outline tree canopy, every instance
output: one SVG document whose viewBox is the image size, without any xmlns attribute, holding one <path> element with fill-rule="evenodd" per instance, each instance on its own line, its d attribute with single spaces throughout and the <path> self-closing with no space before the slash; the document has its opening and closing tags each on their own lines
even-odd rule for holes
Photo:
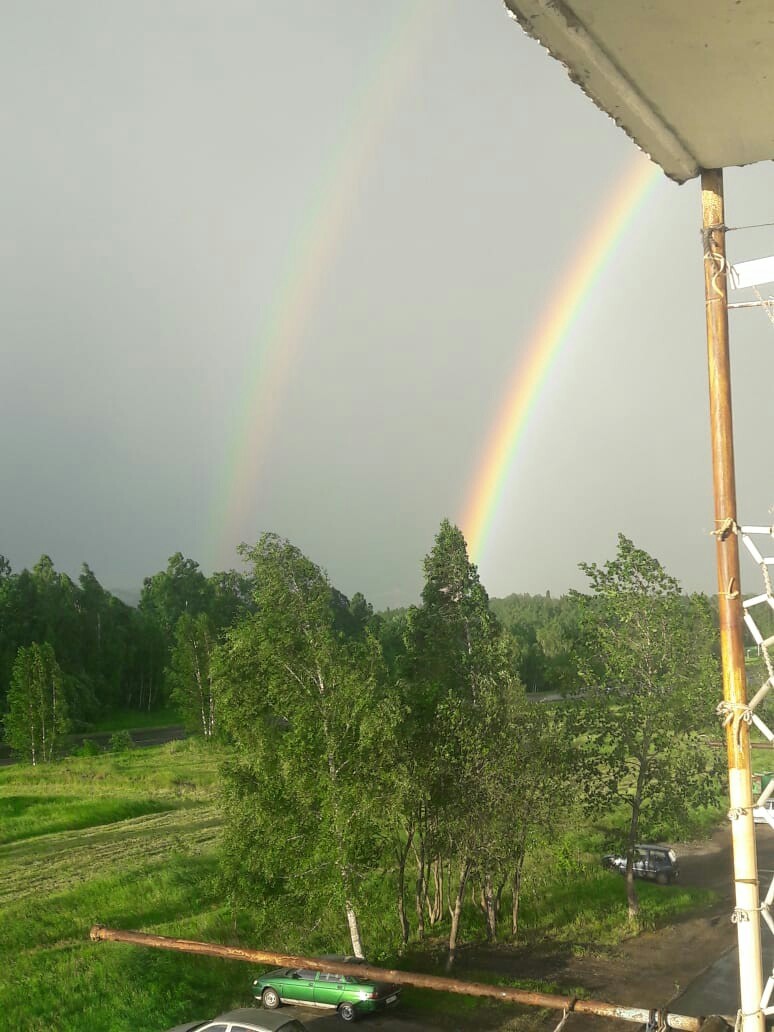
<svg viewBox="0 0 774 1032">
<path fill-rule="evenodd" d="M 235 745 L 234 759 L 226 766 L 224 800 L 228 824 L 225 858 L 231 892 L 239 898 L 278 893 L 310 909 L 335 900 L 346 918 L 355 955 L 364 955 L 358 912 L 363 873 L 375 862 L 380 825 L 382 769 L 380 758 L 397 725 L 397 710 L 385 690 L 384 667 L 378 642 L 365 628 L 358 635 L 337 629 L 344 606 L 324 572 L 287 541 L 269 533 L 242 555 L 253 565 L 255 612 L 230 631 L 220 657 L 220 692 L 222 717 Z M 261 850 L 245 855 L 240 847 L 247 833 L 261 841 Z"/>
<path fill-rule="evenodd" d="M 667 820 L 689 815 L 690 809 L 717 797 L 721 758 L 706 746 L 705 733 L 713 727 L 715 697 L 720 694 L 719 676 L 712 650 L 714 632 L 710 608 L 702 596 L 684 596 L 677 581 L 665 572 L 659 562 L 620 533 L 616 557 L 603 564 L 580 564 L 590 581 L 591 593 L 575 596 L 580 611 L 584 650 L 579 670 L 587 688 L 575 704 L 575 731 L 582 748 L 579 776 L 587 788 L 590 804 L 599 811 L 623 803 L 630 814 L 625 845 L 627 857 L 627 886 L 630 915 L 636 917 L 638 906 L 632 871 L 633 848 L 642 834 L 655 835 Z"/>
</svg>

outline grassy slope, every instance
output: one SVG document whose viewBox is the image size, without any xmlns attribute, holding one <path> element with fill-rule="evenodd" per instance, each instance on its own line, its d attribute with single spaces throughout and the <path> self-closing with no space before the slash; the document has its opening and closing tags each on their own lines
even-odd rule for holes
<svg viewBox="0 0 774 1032">
<path fill-rule="evenodd" d="M 224 938 L 226 919 L 213 885 L 218 819 L 212 800 L 218 753 L 180 744 L 114 756 L 67 760 L 49 768 L 12 767 L 0 772 L 0 969 L 0 1006 L 5 1026 L 34 1032 L 56 1028 L 62 1032 L 163 1028 L 192 1015 L 208 1016 L 221 1006 L 244 1002 L 249 973 L 238 965 L 89 942 L 88 931 L 93 922 L 202 938 Z"/>
<path fill-rule="evenodd" d="M 238 941 L 215 883 L 219 816 L 214 804 L 217 766 L 222 754 L 192 741 L 115 755 L 67 759 L 44 769 L 18 766 L 0 770 L 0 1010 L 5 1028 L 45 1032 L 123 1032 L 158 1029 L 249 1001 L 250 969 L 241 964 L 87 940 L 92 923 L 223 942 Z M 542 851 L 531 873 L 522 911 L 523 930 L 530 939 L 563 939 L 582 949 L 618 941 L 627 930 L 622 881 L 566 848 L 563 854 Z M 240 926 L 245 943 L 312 952 L 343 949 L 344 928 L 334 915 L 315 931 L 299 916 L 256 937 L 252 914 Z M 396 925 L 389 879 L 377 878 L 381 886 L 363 915 L 366 934 L 376 960 L 394 961 Z M 644 921 L 653 927 L 707 901 L 707 895 L 677 887 L 666 889 L 642 885 Z M 468 1000 L 407 991 L 406 1003 L 455 1027 L 472 1004 Z M 463 919 L 466 938 L 480 937 L 480 919 L 471 907 Z M 404 964 L 433 967 L 430 954 L 404 958 Z M 436 945 L 442 942 L 445 926 L 437 930 Z"/>
</svg>

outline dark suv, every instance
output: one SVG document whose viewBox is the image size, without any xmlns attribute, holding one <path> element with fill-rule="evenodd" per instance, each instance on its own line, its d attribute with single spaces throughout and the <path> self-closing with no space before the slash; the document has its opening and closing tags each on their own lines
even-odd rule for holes
<svg viewBox="0 0 774 1032">
<path fill-rule="evenodd" d="M 664 885 L 677 881 L 679 877 L 679 867 L 675 851 L 667 846 L 647 844 L 639 844 L 635 846 L 633 861 L 633 869 L 634 877 L 648 879 Z M 602 858 L 603 867 L 617 871 L 623 875 L 626 871 L 626 856 L 610 854 Z"/>
</svg>

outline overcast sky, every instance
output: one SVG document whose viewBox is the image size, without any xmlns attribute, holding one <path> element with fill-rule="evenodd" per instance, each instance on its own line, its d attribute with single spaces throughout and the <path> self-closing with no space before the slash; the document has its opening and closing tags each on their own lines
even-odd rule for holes
<svg viewBox="0 0 774 1032">
<path fill-rule="evenodd" d="M 379 607 L 415 602 L 421 585 L 421 562 L 443 517 L 460 520 L 506 387 L 537 319 L 563 296 L 563 271 L 636 156 L 635 146 L 508 17 L 499 0 L 387 0 L 293 0 L 5 0 L 0 41 L 0 223 L 2 402 L 0 409 L 0 549 L 19 570 L 45 552 L 73 576 L 86 560 L 106 587 L 132 589 L 178 549 L 210 571 L 236 565 L 236 544 L 275 529 L 305 550 L 346 594 L 361 590 Z M 611 557 L 619 529 L 662 560 L 688 589 L 715 589 L 698 183 L 679 187 L 662 178 L 633 222 L 571 331 L 521 442 L 479 568 L 490 594 L 561 592 L 585 584 L 576 564 Z M 771 523 L 769 427 L 774 331 L 760 311 L 733 316 L 737 471 L 741 518 L 746 522 Z M 726 174 L 729 224 L 774 219 L 770 165 Z M 731 238 L 734 258 L 774 253 L 774 237 L 761 231 Z"/>
</svg>

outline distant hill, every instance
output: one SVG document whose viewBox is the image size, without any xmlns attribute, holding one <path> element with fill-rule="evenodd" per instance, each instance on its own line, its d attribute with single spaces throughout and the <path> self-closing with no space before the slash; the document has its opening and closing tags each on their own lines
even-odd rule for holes
<svg viewBox="0 0 774 1032">
<path fill-rule="evenodd" d="M 109 592 L 127 605 L 136 608 L 139 604 L 141 593 L 140 589 L 112 588 L 107 588 Z"/>
</svg>

